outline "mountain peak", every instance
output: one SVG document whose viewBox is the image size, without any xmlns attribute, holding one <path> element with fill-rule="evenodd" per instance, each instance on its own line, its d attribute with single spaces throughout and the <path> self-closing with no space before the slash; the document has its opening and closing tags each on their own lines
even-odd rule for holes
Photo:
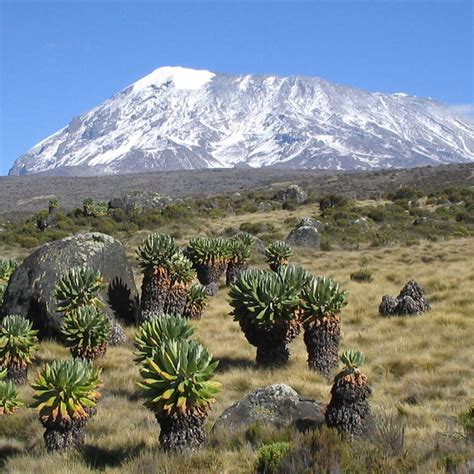
<svg viewBox="0 0 474 474">
<path fill-rule="evenodd" d="M 193 90 L 198 90 L 211 80 L 216 74 L 206 70 L 200 70 L 175 66 L 165 66 L 154 70 L 149 74 L 133 84 L 133 90 L 138 91 L 151 86 L 159 86 L 171 81 L 176 89 Z"/>
<path fill-rule="evenodd" d="M 410 167 L 474 161 L 474 124 L 441 103 L 400 93 L 393 94 L 373 93 L 304 76 L 238 75 L 222 74 L 180 67 L 160 67 L 92 110 L 74 119 L 65 127 L 41 142 L 16 160 L 9 174 L 45 172 L 51 174 L 91 175 L 164 170 L 229 167 L 273 167 L 326 169 L 352 169 L 359 170 Z"/>
</svg>

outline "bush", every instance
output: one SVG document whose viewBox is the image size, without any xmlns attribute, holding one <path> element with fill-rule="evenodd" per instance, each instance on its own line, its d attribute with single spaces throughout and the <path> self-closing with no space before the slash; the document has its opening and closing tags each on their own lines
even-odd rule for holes
<svg viewBox="0 0 474 474">
<path fill-rule="evenodd" d="M 359 282 L 372 282 L 373 280 L 373 276 L 371 272 L 369 270 L 365 269 L 361 269 L 353 273 L 351 273 L 350 278 L 351 280 Z"/>
<path fill-rule="evenodd" d="M 331 208 L 342 208 L 348 204 L 348 198 L 342 195 L 338 194 L 329 194 L 322 197 L 319 201 L 320 211 L 324 211 Z"/>
<path fill-rule="evenodd" d="M 282 461 L 290 450 L 290 442 L 275 442 L 270 444 L 266 444 L 260 447 L 258 454 L 256 466 L 256 473 L 269 474 L 277 473 Z"/>
<path fill-rule="evenodd" d="M 17 242 L 23 247 L 29 249 L 36 247 L 40 245 L 40 241 L 36 237 L 28 236 L 18 236 L 17 238 Z"/>
</svg>

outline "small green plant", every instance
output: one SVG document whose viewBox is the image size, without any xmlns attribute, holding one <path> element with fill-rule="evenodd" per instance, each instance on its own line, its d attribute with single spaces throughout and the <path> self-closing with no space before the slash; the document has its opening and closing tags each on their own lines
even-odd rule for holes
<svg viewBox="0 0 474 474">
<path fill-rule="evenodd" d="M 355 372 L 358 371 L 365 361 L 365 357 L 362 352 L 353 350 L 346 350 L 340 357 L 342 363 L 349 369 Z"/>
<path fill-rule="evenodd" d="M 19 407 L 24 404 L 20 401 L 18 390 L 12 382 L 6 382 L 0 379 L 0 416 L 12 414 Z"/>
<path fill-rule="evenodd" d="M 101 386 L 100 369 L 94 367 L 91 362 L 84 359 L 76 359 L 71 361 L 54 361 L 50 364 L 46 364 L 42 369 L 36 381 L 32 386 L 34 393 L 32 406 L 38 408 L 40 421 L 45 428 L 44 438 L 47 449 L 53 452 L 80 446 L 83 442 L 85 424 L 95 414 L 97 401 L 101 395 L 98 390 Z"/>
<path fill-rule="evenodd" d="M 201 319 L 203 310 L 207 307 L 208 303 L 209 297 L 205 286 L 197 282 L 190 286 L 187 296 L 186 303 L 182 316 L 185 318 L 192 319 L 196 320 Z"/>
<path fill-rule="evenodd" d="M 105 315 L 102 310 L 94 306 L 83 306 L 70 311 L 64 316 L 61 327 L 61 333 L 74 358 L 83 358 L 91 360 L 105 355 L 108 341 L 111 335 L 112 328 L 109 320 Z"/>
<path fill-rule="evenodd" d="M 293 254 L 291 247 L 283 241 L 274 241 L 266 248 L 265 253 L 265 262 L 269 264 L 271 270 L 276 271 L 282 266 L 288 264 L 290 259 Z"/>
<path fill-rule="evenodd" d="M 288 442 L 274 442 L 274 443 L 262 445 L 258 450 L 256 466 L 256 472 L 260 474 L 274 474 L 278 473 L 282 461 L 290 451 L 291 444 Z"/>
<path fill-rule="evenodd" d="M 354 281 L 361 282 L 372 282 L 373 280 L 373 276 L 371 272 L 369 270 L 365 269 L 361 269 L 357 271 L 350 274 L 350 279 Z"/>
<path fill-rule="evenodd" d="M 99 291 L 104 288 L 104 282 L 99 271 L 86 267 L 77 267 L 72 269 L 60 278 L 56 286 L 55 293 L 56 300 L 58 301 L 58 310 L 65 314 L 82 306 L 95 306 L 99 307 L 103 305 L 98 295 Z"/>
<path fill-rule="evenodd" d="M 7 379 L 12 381 L 17 384 L 25 384 L 27 377 L 28 365 L 32 362 L 37 346 L 37 339 L 36 335 L 38 331 L 32 329 L 32 323 L 24 317 L 20 315 L 7 315 L 0 324 L 0 369 L 7 369 Z"/>
<path fill-rule="evenodd" d="M 146 399 L 145 405 L 152 410 L 161 426 L 160 437 L 160 442 L 165 450 L 198 450 L 205 441 L 206 437 L 203 425 L 211 406 L 220 390 L 220 384 L 212 380 L 216 368 L 218 364 L 203 346 L 195 341 L 179 340 L 168 340 L 153 352 L 152 356 L 146 360 L 140 372 L 144 380 L 139 384 Z"/>
<path fill-rule="evenodd" d="M 164 314 L 166 315 L 160 315 L 142 323 L 139 328 L 135 337 L 135 343 L 136 352 L 134 353 L 136 362 L 142 362 L 151 357 L 154 351 L 161 347 L 165 341 L 172 340 L 187 340 L 191 338 L 194 332 L 194 328 L 183 318 Z"/>
<path fill-rule="evenodd" d="M 56 197 L 52 198 L 51 198 L 48 203 L 49 212 L 51 213 L 52 212 L 59 207 L 59 199 Z"/>
<path fill-rule="evenodd" d="M 11 276 L 18 266 L 17 262 L 13 260 L 9 259 L 5 259 L 0 257 L 0 308 L 3 303 L 3 299 Z"/>
<path fill-rule="evenodd" d="M 462 426 L 464 432 L 468 439 L 474 440 L 474 404 L 469 407 L 467 411 L 464 412 L 459 415 L 459 420 Z"/>
</svg>

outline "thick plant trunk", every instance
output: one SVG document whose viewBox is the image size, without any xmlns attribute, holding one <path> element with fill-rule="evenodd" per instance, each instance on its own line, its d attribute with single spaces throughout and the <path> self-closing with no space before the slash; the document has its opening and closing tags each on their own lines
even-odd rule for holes
<svg viewBox="0 0 474 474">
<path fill-rule="evenodd" d="M 23 385 L 27 383 L 28 369 L 26 365 L 11 364 L 7 366 L 7 370 L 6 381 L 10 381 L 16 385 Z"/>
<path fill-rule="evenodd" d="M 313 370 L 320 372 L 323 376 L 328 376 L 332 370 L 338 366 L 339 360 L 338 354 L 340 337 L 340 321 L 338 316 L 329 315 L 321 319 L 317 319 L 304 325 L 304 340 L 308 354 L 308 367 Z"/>
<path fill-rule="evenodd" d="M 78 448 L 83 445 L 84 433 L 84 427 L 74 427 L 73 426 L 66 428 L 47 428 L 44 433 L 43 437 L 44 437 L 46 447 L 49 452 L 62 452 L 74 448 Z"/>
<path fill-rule="evenodd" d="M 186 306 L 187 294 L 187 288 L 181 285 L 173 285 L 169 290 L 165 306 L 164 311 L 167 314 L 178 316 L 182 316 Z"/>
<path fill-rule="evenodd" d="M 84 409 L 89 415 L 89 417 L 72 421 L 65 425 L 50 423 L 47 422 L 43 424 L 45 431 L 43 435 L 46 447 L 49 452 L 61 452 L 76 448 L 80 448 L 84 443 L 85 429 L 87 423 L 90 417 L 97 413 L 95 408 L 91 409 Z"/>
<path fill-rule="evenodd" d="M 242 272 L 248 268 L 248 264 L 246 263 L 241 263 L 229 262 L 227 266 L 226 273 L 226 285 L 228 286 L 233 283 L 239 277 Z"/>
<path fill-rule="evenodd" d="M 89 360 L 94 360 L 105 356 L 107 348 L 107 343 L 106 343 L 94 348 L 88 347 L 71 347 L 70 350 L 71 353 L 74 358 L 83 358 Z"/>
<path fill-rule="evenodd" d="M 197 263 L 195 267 L 197 274 L 198 279 L 202 285 L 207 286 L 218 282 L 221 276 L 226 268 L 226 264 L 222 263 L 214 265 Z"/>
<path fill-rule="evenodd" d="M 206 440 L 206 434 L 203 426 L 206 416 L 198 415 L 174 413 L 174 414 L 160 417 L 158 421 L 161 427 L 159 439 L 160 443 L 164 450 L 182 451 L 187 450 L 195 451 L 199 450 Z"/>
<path fill-rule="evenodd" d="M 372 392 L 371 388 L 366 383 L 366 377 L 362 374 L 349 374 L 347 368 L 336 376 L 331 392 L 332 397 L 325 414 L 325 419 L 327 426 L 335 428 L 340 432 L 348 434 L 352 436 L 361 436 L 369 433 L 372 427 L 373 419 L 368 399 Z"/>
<path fill-rule="evenodd" d="M 290 353 L 287 345 L 300 333 L 301 325 L 298 319 L 293 319 L 292 321 L 282 323 L 267 327 L 259 327 L 254 325 L 252 321 L 244 320 L 239 322 L 241 328 L 250 344 L 257 347 L 256 361 L 259 366 L 280 366 L 288 363 Z"/>
<path fill-rule="evenodd" d="M 288 363 L 290 353 L 287 345 L 285 341 L 279 341 L 281 342 L 270 344 L 262 344 L 257 346 L 257 350 L 256 359 L 257 365 L 265 367 L 275 367 L 282 366 Z"/>
<path fill-rule="evenodd" d="M 163 314 L 169 287 L 169 280 L 164 270 L 156 270 L 147 269 L 144 274 L 141 291 L 142 293 L 141 297 L 140 310 L 138 317 L 138 323 L 141 324 L 143 322 L 152 318 Z"/>
</svg>

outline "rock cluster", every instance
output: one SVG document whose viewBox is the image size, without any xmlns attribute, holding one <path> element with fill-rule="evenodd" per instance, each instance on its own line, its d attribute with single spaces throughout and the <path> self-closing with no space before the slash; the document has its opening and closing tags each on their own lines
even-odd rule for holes
<svg viewBox="0 0 474 474">
<path fill-rule="evenodd" d="M 418 315 L 430 309 L 431 309 L 430 305 L 426 297 L 425 297 L 423 288 L 414 280 L 409 280 L 396 298 L 385 294 L 379 307 L 379 313 L 383 316 L 408 315 Z"/>
</svg>

